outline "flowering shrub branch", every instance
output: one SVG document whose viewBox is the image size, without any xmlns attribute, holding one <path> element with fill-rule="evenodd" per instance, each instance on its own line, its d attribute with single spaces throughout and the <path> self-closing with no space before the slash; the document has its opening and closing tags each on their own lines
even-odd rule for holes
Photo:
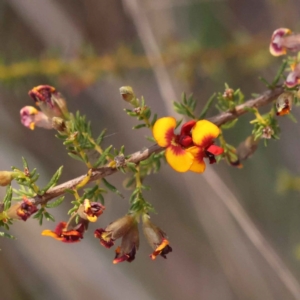
<svg viewBox="0 0 300 300">
<path fill-rule="evenodd" d="M 29 95 L 40 110 L 30 106 L 23 107 L 20 112 L 22 124 L 32 130 L 37 127 L 56 130 L 56 138 L 61 139 L 70 157 L 85 164 L 87 172 L 83 175 L 58 185 L 62 170 L 61 166 L 45 187 L 41 188 L 37 183 L 39 176 L 36 169 L 30 170 L 27 161 L 23 158 L 23 170 L 13 167 L 11 171 L 0 171 L 0 185 L 8 186 L 5 198 L 0 204 L 0 225 L 8 231 L 14 220 L 26 220 L 33 215 L 41 225 L 44 219 L 55 221 L 49 210 L 61 204 L 64 200 L 64 196 L 67 192 L 73 196 L 72 207 L 68 212 L 68 220 L 59 222 L 53 230 L 44 230 L 41 234 L 66 243 L 73 243 L 81 241 L 91 222 L 96 222 L 104 211 L 105 193 L 111 191 L 122 197 L 122 193 L 105 178 L 119 171 L 127 176 L 126 187 L 133 189 L 129 201 L 130 206 L 128 213 L 105 227 L 98 229 L 93 233 L 103 247 L 111 248 L 120 237 L 121 242 L 115 251 L 114 263 L 133 260 L 139 247 L 139 234 L 138 223 L 142 221 L 144 234 L 154 252 L 149 256 L 154 260 L 159 255 L 165 258 L 172 249 L 165 232 L 150 221 L 150 215 L 155 209 L 146 199 L 144 192 L 150 188 L 144 184 L 145 178 L 150 174 L 158 172 L 164 159 L 176 171 L 201 173 L 205 171 L 207 161 L 210 165 L 224 160 L 231 166 L 242 167 L 242 162 L 250 157 L 256 150 L 260 140 L 278 139 L 280 130 L 277 118 L 286 115 L 291 116 L 290 112 L 293 104 L 298 104 L 298 86 L 300 82 L 300 63 L 298 57 L 288 57 L 279 69 L 271 84 L 262 78 L 267 87 L 267 91 L 246 101 L 241 89 L 234 90 L 226 84 L 224 93 L 212 94 L 200 114 L 196 113 L 197 100 L 190 96 L 183 95 L 182 102 L 174 102 L 174 110 L 191 119 L 186 122 L 168 116 L 160 118 L 151 111 L 144 98 L 137 98 L 132 88 L 127 86 L 120 89 L 121 96 L 133 109 L 124 109 L 128 116 L 136 118 L 139 122 L 133 129 L 148 128 L 152 134 L 148 139 L 157 143 L 148 148 L 126 156 L 124 146 L 117 150 L 111 145 L 105 149 L 101 146 L 106 130 L 102 131 L 97 138 L 93 137 L 91 125 L 79 112 L 73 114 L 68 111 L 66 101 L 55 88 L 47 85 L 40 85 L 29 91 Z M 224 131 L 234 126 L 240 116 L 246 113 L 252 113 L 254 118 L 250 123 L 252 127 L 252 134 L 236 147 L 226 143 Z M 291 33 L 285 29 L 275 31 L 272 37 L 270 48 L 271 53 L 278 56 L 288 51 L 298 51 L 298 35 L 287 38 Z M 221 113 L 205 120 L 208 111 L 214 104 Z M 262 115 L 258 108 L 272 103 L 270 111 Z M 11 189 L 10 183 L 15 180 L 20 188 Z M 90 155 L 91 150 L 99 155 L 96 159 Z M 8 233 L 1 233 L 0 236 L 11 237 Z M 290 71 L 287 77 L 283 76 L 285 71 Z M 284 81 L 283 85 L 278 84 L 282 78 Z M 91 187 L 86 186 L 91 183 L 95 184 Z M 287 66 L 292 61 L 291 67 Z"/>
</svg>

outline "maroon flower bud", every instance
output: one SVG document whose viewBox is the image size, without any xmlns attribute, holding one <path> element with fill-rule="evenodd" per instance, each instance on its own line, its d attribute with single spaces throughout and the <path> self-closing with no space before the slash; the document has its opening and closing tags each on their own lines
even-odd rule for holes
<svg viewBox="0 0 300 300">
<path fill-rule="evenodd" d="M 48 118 L 59 117 L 63 119 L 68 119 L 68 111 L 65 100 L 61 94 L 61 93 L 57 92 L 55 88 L 48 85 L 42 85 L 35 87 L 28 92 L 29 96 L 35 101 L 36 105 L 40 107 L 41 110 Z"/>
<path fill-rule="evenodd" d="M 70 218 L 68 222 L 60 222 L 56 227 L 54 231 L 48 230 L 44 230 L 42 233 L 43 236 L 49 236 L 59 241 L 61 241 L 67 243 L 72 243 L 79 242 L 83 237 L 84 232 L 87 230 L 89 222 L 88 220 L 78 217 L 77 213 L 74 213 Z"/>
</svg>

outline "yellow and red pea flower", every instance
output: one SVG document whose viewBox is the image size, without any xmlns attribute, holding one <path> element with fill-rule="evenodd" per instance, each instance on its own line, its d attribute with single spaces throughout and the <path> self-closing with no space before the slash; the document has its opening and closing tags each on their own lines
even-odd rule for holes
<svg viewBox="0 0 300 300">
<path fill-rule="evenodd" d="M 122 238 L 121 244 L 115 251 L 116 254 L 113 263 L 116 264 L 120 262 L 126 261 L 130 262 L 134 260 L 136 252 L 139 246 L 139 235 L 137 223 L 136 218 L 132 215 L 127 215 L 111 223 L 104 229 L 100 228 L 95 230 L 94 235 L 97 239 L 98 237 L 101 245 L 107 248 L 111 248 L 114 244 L 117 239 Z"/>
<path fill-rule="evenodd" d="M 164 258 L 167 259 L 166 255 L 170 252 L 172 252 L 172 248 L 169 244 L 166 233 L 157 226 L 152 223 L 148 214 L 144 214 L 142 218 L 143 224 L 143 231 L 146 238 L 151 247 L 155 250 L 154 251 L 150 256 L 152 260 L 155 260 L 158 255 L 160 255 Z"/>
<path fill-rule="evenodd" d="M 82 204 L 83 211 L 81 212 L 79 208 L 78 213 L 79 214 L 81 218 L 88 220 L 90 222 L 96 222 L 98 217 L 104 212 L 105 208 L 104 206 L 97 202 L 90 202 L 90 200 L 89 199 L 85 199 L 83 205 Z"/>
<path fill-rule="evenodd" d="M 43 236 L 49 236 L 59 241 L 61 241 L 67 243 L 72 243 L 79 242 L 82 238 L 83 240 L 83 234 L 86 229 L 86 225 L 82 223 L 78 223 L 78 227 L 71 230 L 67 230 L 67 223 L 65 222 L 60 222 L 56 227 L 54 231 L 48 230 L 44 230 L 42 233 Z"/>
<path fill-rule="evenodd" d="M 122 217 L 111 223 L 104 229 L 103 228 L 97 229 L 95 230 L 94 235 L 94 236 L 100 240 L 100 244 L 105 247 L 107 248 L 111 248 L 114 244 L 115 240 L 122 237 L 130 230 L 133 225 L 135 221 L 134 217 L 131 215 L 127 215 L 123 217 Z"/>
<path fill-rule="evenodd" d="M 130 229 L 122 238 L 121 245 L 115 250 L 116 256 L 115 254 L 115 259 L 113 260 L 113 264 L 115 264 L 126 261 L 128 262 L 132 262 L 135 258 L 136 253 L 139 247 L 139 236 L 138 227 L 136 222 L 135 221 L 133 225 Z"/>
<path fill-rule="evenodd" d="M 200 173 L 204 172 L 206 166 L 203 158 L 208 157 L 210 163 L 215 163 L 215 155 L 219 155 L 223 153 L 223 148 L 220 147 L 213 144 L 215 138 L 217 138 L 220 133 L 220 129 L 214 124 L 209 121 L 205 120 L 196 121 L 192 120 L 182 125 L 180 133 L 175 135 L 174 131 L 176 126 L 176 120 L 172 117 L 164 117 L 157 120 L 153 127 L 153 136 L 159 146 L 166 148 L 165 154 L 167 161 L 173 169 L 179 172 L 193 171 L 194 172 Z"/>
<path fill-rule="evenodd" d="M 166 259 L 167 258 L 166 255 L 170 252 L 172 252 L 172 248 L 169 245 L 169 241 L 167 239 L 163 239 L 160 245 L 158 245 L 154 252 L 150 255 L 151 259 L 154 260 L 155 260 L 158 255 L 159 255 Z"/>
<path fill-rule="evenodd" d="M 21 202 L 16 203 L 9 208 L 5 213 L 6 216 L 11 219 L 16 219 L 25 221 L 32 215 L 36 212 L 38 211 L 38 210 L 35 204 L 34 204 L 24 196 L 23 199 L 23 201 Z"/>
</svg>

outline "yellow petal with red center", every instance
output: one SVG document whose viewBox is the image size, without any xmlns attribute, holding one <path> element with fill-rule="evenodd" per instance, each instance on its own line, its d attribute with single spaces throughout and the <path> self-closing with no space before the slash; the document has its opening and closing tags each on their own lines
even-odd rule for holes
<svg viewBox="0 0 300 300">
<path fill-rule="evenodd" d="M 201 120 L 197 122 L 193 128 L 192 133 L 192 137 L 194 144 L 205 148 L 211 144 L 213 139 L 217 138 L 220 133 L 220 130 L 218 126 L 207 120 Z"/>
<path fill-rule="evenodd" d="M 205 171 L 206 165 L 203 159 L 204 155 L 202 148 L 194 146 L 186 150 L 189 152 L 194 156 L 194 159 L 192 164 L 189 170 L 190 171 L 198 173 L 202 173 Z"/>
<path fill-rule="evenodd" d="M 166 156 L 167 161 L 169 164 L 175 171 L 180 172 L 187 172 L 190 168 L 193 162 L 194 158 L 192 154 L 178 146 L 176 146 L 170 145 L 166 150 L 165 156 Z"/>
<path fill-rule="evenodd" d="M 176 126 L 176 122 L 175 118 L 171 117 L 165 117 L 158 119 L 155 123 L 152 130 L 153 136 L 159 146 L 164 147 L 166 147 L 170 145 L 171 141 L 174 136 L 174 130 Z"/>
</svg>

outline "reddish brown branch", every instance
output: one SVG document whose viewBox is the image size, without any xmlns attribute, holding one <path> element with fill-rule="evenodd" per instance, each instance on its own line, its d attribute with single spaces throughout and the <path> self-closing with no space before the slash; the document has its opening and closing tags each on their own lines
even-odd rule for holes
<svg viewBox="0 0 300 300">
<path fill-rule="evenodd" d="M 209 119 L 212 122 L 219 126 L 235 119 L 247 112 L 246 107 L 257 108 L 266 105 L 270 103 L 275 99 L 284 91 L 282 87 L 278 87 L 273 90 L 264 92 L 264 93 L 256 98 L 251 99 L 240 105 L 236 107 L 235 112 L 223 112 Z M 86 175 L 83 175 L 63 183 L 55 187 L 50 189 L 42 196 L 37 196 L 31 199 L 30 200 L 37 205 L 45 203 L 65 193 L 66 189 L 72 189 L 82 181 Z M 148 148 L 134 153 L 130 155 L 128 162 L 132 162 L 137 163 L 146 159 L 153 153 L 162 151 L 164 149 L 155 144 Z M 93 170 L 89 183 L 105 177 L 111 175 L 117 171 L 115 168 L 105 166 L 97 169 Z"/>
</svg>

